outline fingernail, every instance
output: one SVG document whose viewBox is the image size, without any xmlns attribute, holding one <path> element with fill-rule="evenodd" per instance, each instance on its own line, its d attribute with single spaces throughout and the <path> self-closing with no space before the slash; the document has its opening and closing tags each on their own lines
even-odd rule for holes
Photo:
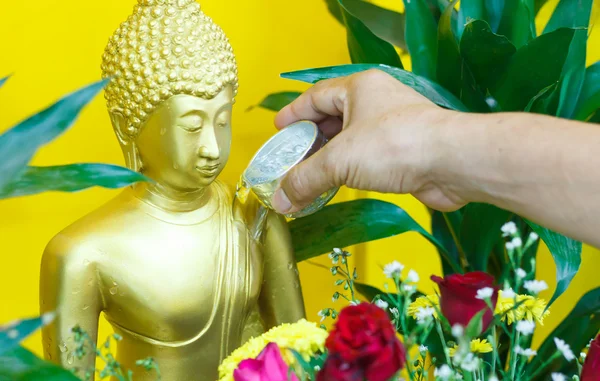
<svg viewBox="0 0 600 381">
<path fill-rule="evenodd" d="M 282 189 L 278 189 L 275 193 L 273 197 L 272 203 L 275 210 L 280 214 L 284 214 L 290 211 L 292 207 L 292 205 L 287 195 Z"/>
</svg>

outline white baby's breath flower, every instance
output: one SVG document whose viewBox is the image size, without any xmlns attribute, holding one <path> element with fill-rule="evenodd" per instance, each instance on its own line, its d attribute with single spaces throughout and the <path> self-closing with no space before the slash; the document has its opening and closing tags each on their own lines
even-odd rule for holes
<svg viewBox="0 0 600 381">
<path fill-rule="evenodd" d="M 554 340 L 558 350 L 561 352 L 567 361 L 571 361 L 575 359 L 576 358 L 569 345 L 563 340 L 555 337 Z"/>
<path fill-rule="evenodd" d="M 494 292 L 494 289 L 489 287 L 484 287 L 484 288 L 477 290 L 477 293 L 476 298 L 482 300 L 483 300 L 491 298 Z"/>
<path fill-rule="evenodd" d="M 321 310 L 318 312 L 318 316 L 322 319 L 319 320 L 322 322 L 325 320 L 327 316 L 325 310 Z"/>
<path fill-rule="evenodd" d="M 529 235 L 528 240 L 532 242 L 534 242 L 538 240 L 539 238 L 538 234 L 534 233 L 536 232 L 531 232 Z"/>
<path fill-rule="evenodd" d="M 537 351 L 534 350 L 530 348 L 524 349 L 519 346 L 516 346 L 514 350 L 517 355 L 521 355 L 527 357 L 529 357 L 537 355 Z"/>
<path fill-rule="evenodd" d="M 407 284 L 403 284 L 402 287 L 403 291 L 408 294 L 413 294 L 415 291 L 416 293 L 416 287 L 413 285 Z"/>
<path fill-rule="evenodd" d="M 581 352 L 580 354 L 580 358 L 583 360 L 585 360 L 587 356 L 587 355 L 585 352 Z"/>
<path fill-rule="evenodd" d="M 419 310 L 417 310 L 416 315 L 418 321 L 423 321 L 433 316 L 435 312 L 435 309 L 431 307 L 425 307 L 423 308 L 419 308 Z"/>
<path fill-rule="evenodd" d="M 526 277 L 527 275 L 527 274 L 525 270 L 521 268 L 519 268 L 516 270 L 516 274 L 519 279 L 522 279 Z"/>
<path fill-rule="evenodd" d="M 478 370 L 479 368 L 479 358 L 477 357 L 472 353 L 468 353 L 465 357 L 465 358 L 460 364 L 462 369 L 468 372 L 474 372 Z"/>
<path fill-rule="evenodd" d="M 419 351 L 422 356 L 425 356 L 426 355 L 428 351 L 428 347 L 424 345 L 420 345 L 419 347 Z"/>
<path fill-rule="evenodd" d="M 464 332 L 464 327 L 459 324 L 455 324 L 452 328 L 452 334 L 455 338 L 459 338 L 463 336 Z"/>
<path fill-rule="evenodd" d="M 398 308 L 394 307 L 389 309 L 391 313 L 394 317 L 398 317 L 399 316 L 399 312 Z"/>
<path fill-rule="evenodd" d="M 436 368 L 434 372 L 434 376 L 444 381 L 449 380 L 452 375 L 452 370 L 448 365 L 444 364 L 440 368 Z"/>
<path fill-rule="evenodd" d="M 420 278 L 419 277 L 418 273 L 415 270 L 411 269 L 408 274 L 407 277 L 407 281 L 410 282 L 414 283 L 418 282 Z"/>
<path fill-rule="evenodd" d="M 516 295 L 514 291 L 510 288 L 505 288 L 507 289 L 502 290 L 502 297 L 505 298 L 514 299 Z"/>
<path fill-rule="evenodd" d="M 567 380 L 566 376 L 561 373 L 552 373 L 551 375 L 552 381 L 565 381 Z"/>
<path fill-rule="evenodd" d="M 526 281 L 524 284 L 524 288 L 533 294 L 537 294 L 547 289 L 548 289 L 548 287 L 547 283 L 543 280 L 529 280 L 531 281 Z"/>
<path fill-rule="evenodd" d="M 535 323 L 532 321 L 524 320 L 517 322 L 516 328 L 518 332 L 525 336 L 529 336 L 529 335 L 533 334 L 535 327 Z"/>
<path fill-rule="evenodd" d="M 515 223 L 511 221 L 506 223 L 501 227 L 502 234 L 503 232 L 503 237 L 511 236 L 517 233 L 517 227 Z"/>
<path fill-rule="evenodd" d="M 385 310 L 389 307 L 389 303 L 386 302 L 386 301 L 379 299 L 375 302 L 375 305 Z"/>
<path fill-rule="evenodd" d="M 394 261 L 384 266 L 384 274 L 389 278 L 394 278 L 394 276 L 399 276 L 403 270 L 405 266 L 397 261 Z"/>
<path fill-rule="evenodd" d="M 514 237 L 511 242 L 514 248 L 518 248 L 522 247 L 523 243 L 521 238 L 519 237 Z"/>
<path fill-rule="evenodd" d="M 515 248 L 512 242 L 510 241 L 505 243 L 505 246 L 508 251 L 513 251 Z"/>
<path fill-rule="evenodd" d="M 353 300 L 354 301 L 350 301 L 349 304 L 349 305 L 353 306 L 357 306 L 359 304 L 358 302 Z"/>
<path fill-rule="evenodd" d="M 489 378 L 488 381 L 499 381 L 499 380 L 496 375 L 492 374 Z"/>
</svg>

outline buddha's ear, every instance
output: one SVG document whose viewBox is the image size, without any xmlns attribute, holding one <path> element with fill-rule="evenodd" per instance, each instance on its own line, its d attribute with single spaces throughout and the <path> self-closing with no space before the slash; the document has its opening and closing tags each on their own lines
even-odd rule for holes
<svg viewBox="0 0 600 381">
<path fill-rule="evenodd" d="M 109 111 L 110 118 L 124 155 L 127 167 L 135 171 L 141 172 L 143 167 L 140 155 L 135 142 L 135 138 L 129 135 L 127 132 L 129 128 L 127 120 L 123 114 L 122 109 L 114 108 Z"/>
</svg>

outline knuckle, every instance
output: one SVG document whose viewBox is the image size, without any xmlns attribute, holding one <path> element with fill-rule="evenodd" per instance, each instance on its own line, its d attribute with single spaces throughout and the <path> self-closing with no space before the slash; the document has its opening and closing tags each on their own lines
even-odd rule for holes
<svg viewBox="0 0 600 381">
<path fill-rule="evenodd" d="M 308 190 L 307 185 L 306 176 L 299 171 L 295 170 L 288 175 L 284 181 L 283 188 L 286 194 L 290 200 L 294 205 L 300 206 L 304 203 Z"/>
</svg>

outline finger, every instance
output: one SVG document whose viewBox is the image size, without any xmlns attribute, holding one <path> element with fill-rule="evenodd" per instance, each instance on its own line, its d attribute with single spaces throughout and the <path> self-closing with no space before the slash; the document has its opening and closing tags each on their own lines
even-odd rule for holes
<svg viewBox="0 0 600 381">
<path fill-rule="evenodd" d="M 326 119 L 331 116 L 342 116 L 344 111 L 344 106 L 346 94 L 346 78 L 337 78 L 318 83 L 305 92 L 295 100 L 280 111 L 275 118 L 275 124 L 277 128 L 281 129 L 295 122 L 302 120 L 309 120 L 318 123 Z"/>
<path fill-rule="evenodd" d="M 319 123 L 319 128 L 323 133 L 328 140 L 332 139 L 334 137 L 342 131 L 343 123 L 342 118 L 338 117 L 331 116 Z"/>
<path fill-rule="evenodd" d="M 281 182 L 280 187 L 274 194 L 272 202 L 274 209 L 281 214 L 287 214 L 295 212 L 302 209 L 327 191 L 338 186 L 336 178 L 336 170 L 335 165 L 343 165 L 342 161 L 334 160 L 336 149 L 335 139 L 308 159 L 292 169 Z"/>
</svg>

